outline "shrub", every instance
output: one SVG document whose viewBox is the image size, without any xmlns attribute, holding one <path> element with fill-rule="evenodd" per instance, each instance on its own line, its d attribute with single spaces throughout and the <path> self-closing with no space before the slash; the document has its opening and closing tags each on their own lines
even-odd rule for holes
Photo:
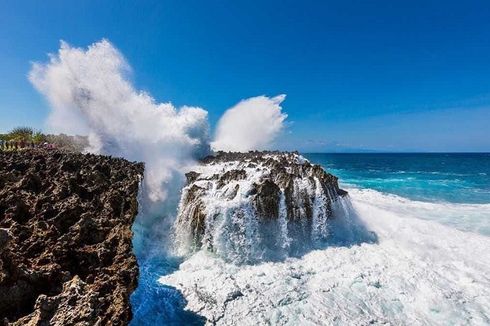
<svg viewBox="0 0 490 326">
<path fill-rule="evenodd" d="M 21 141 L 22 140 L 27 141 L 31 141 L 34 133 L 33 129 L 29 127 L 17 127 L 10 131 L 8 135 L 10 139 L 9 140 Z"/>
<path fill-rule="evenodd" d="M 38 131 L 37 132 L 36 131 L 32 137 L 32 141 L 34 141 L 36 143 L 42 143 L 47 141 L 47 137 L 42 132 Z"/>
</svg>

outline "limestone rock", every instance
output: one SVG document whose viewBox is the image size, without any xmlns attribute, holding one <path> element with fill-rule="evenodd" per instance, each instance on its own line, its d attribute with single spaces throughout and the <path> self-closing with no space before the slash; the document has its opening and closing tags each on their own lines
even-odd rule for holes
<svg viewBox="0 0 490 326">
<path fill-rule="evenodd" d="M 137 194 L 144 167 L 139 163 L 132 163 L 122 159 L 101 156 L 51 151 L 34 150 L 22 152 L 0 153 L 0 324 L 27 325 L 125 325 L 131 318 L 130 295 L 137 285 L 138 267 L 132 250 L 131 227 L 138 210 Z"/>
</svg>

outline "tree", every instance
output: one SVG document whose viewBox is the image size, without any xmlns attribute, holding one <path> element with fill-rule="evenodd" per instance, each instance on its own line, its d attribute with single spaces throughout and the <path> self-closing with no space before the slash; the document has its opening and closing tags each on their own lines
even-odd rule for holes
<svg viewBox="0 0 490 326">
<path fill-rule="evenodd" d="M 46 135 L 39 131 L 36 131 L 32 137 L 32 141 L 37 144 L 38 143 L 42 143 L 46 141 L 47 139 Z"/>
<path fill-rule="evenodd" d="M 13 129 L 13 130 L 9 132 L 8 136 L 10 139 L 8 140 L 21 141 L 31 141 L 34 134 L 34 130 L 32 128 L 28 127 L 17 127 Z"/>
</svg>

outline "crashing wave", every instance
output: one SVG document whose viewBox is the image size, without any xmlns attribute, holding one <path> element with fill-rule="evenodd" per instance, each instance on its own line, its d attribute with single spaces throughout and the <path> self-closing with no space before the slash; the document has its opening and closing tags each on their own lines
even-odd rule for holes
<svg viewBox="0 0 490 326">
<path fill-rule="evenodd" d="M 348 204 L 342 199 L 347 193 L 338 187 L 337 177 L 325 172 L 320 166 L 312 164 L 297 153 L 267 152 L 232 153 L 219 152 L 217 155 L 206 158 L 190 172 L 186 174 L 188 181 L 187 186 L 183 189 L 176 222 L 174 226 L 176 250 L 178 254 L 185 255 L 201 248 L 209 250 L 230 261 L 241 263 L 280 259 L 293 255 L 299 255 L 309 248 L 317 248 L 334 239 L 333 221 L 338 214 L 345 218 L 345 211 L 342 207 Z"/>
<path fill-rule="evenodd" d="M 441 224 L 433 220 L 420 219 L 413 216 L 428 211 L 425 206 L 429 204 L 435 215 L 456 215 L 453 208 L 460 206 L 458 212 L 461 217 L 474 215 L 477 208 L 481 210 L 480 215 L 488 217 L 488 205 L 451 205 L 444 203 L 422 203 L 370 190 L 348 189 L 351 205 L 347 210 L 358 216 L 366 226 L 378 235 L 377 243 L 363 243 L 359 245 L 329 247 L 322 250 L 314 250 L 299 258 L 292 257 L 283 261 L 241 266 L 228 263 L 203 251 L 196 253 L 179 266 L 179 270 L 160 278 L 160 283 L 176 288 L 183 293 L 186 303 L 185 309 L 205 317 L 208 325 L 368 325 L 372 324 L 415 325 L 488 325 L 490 320 L 490 238 L 474 232 L 464 232 Z M 339 218 L 331 221 L 343 221 Z"/>
</svg>

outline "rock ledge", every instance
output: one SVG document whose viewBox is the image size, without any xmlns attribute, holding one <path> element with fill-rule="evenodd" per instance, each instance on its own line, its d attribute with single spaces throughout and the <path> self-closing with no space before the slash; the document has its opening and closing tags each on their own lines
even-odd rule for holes
<svg viewBox="0 0 490 326">
<path fill-rule="evenodd" d="M 0 324 L 21 325 L 125 325 L 131 318 L 130 295 L 137 285 L 138 267 L 132 250 L 131 227 L 138 210 L 137 195 L 144 168 L 143 164 L 109 157 L 52 151 L 33 150 L 22 152 L 0 153 Z"/>
</svg>

